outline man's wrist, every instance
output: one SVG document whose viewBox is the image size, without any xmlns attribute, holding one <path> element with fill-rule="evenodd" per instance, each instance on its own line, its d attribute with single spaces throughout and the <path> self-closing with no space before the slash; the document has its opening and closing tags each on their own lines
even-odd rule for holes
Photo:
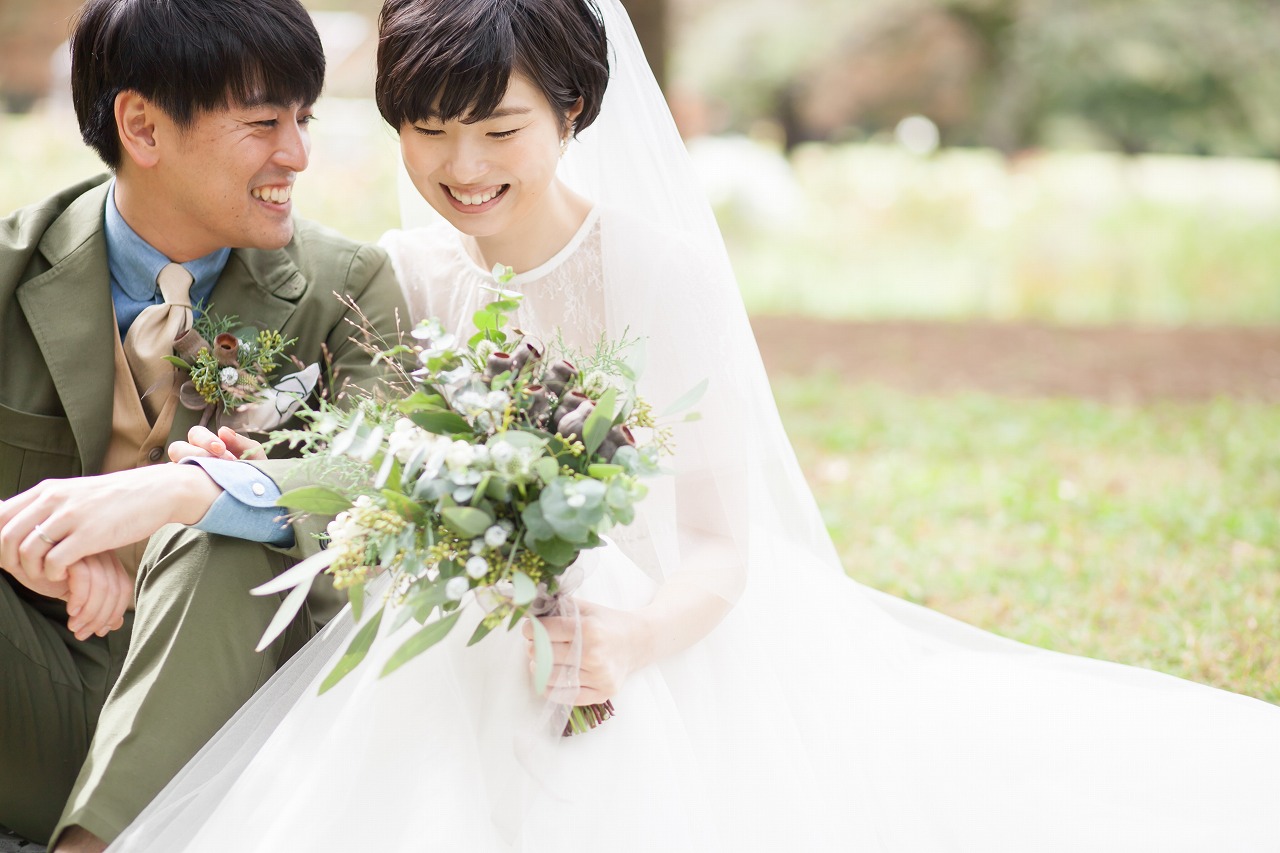
<svg viewBox="0 0 1280 853">
<path fill-rule="evenodd" d="M 205 516 L 215 500 L 222 494 L 223 490 L 201 466 L 167 463 L 171 476 L 176 478 L 174 509 L 172 521 L 190 526 L 196 524 Z"/>
</svg>

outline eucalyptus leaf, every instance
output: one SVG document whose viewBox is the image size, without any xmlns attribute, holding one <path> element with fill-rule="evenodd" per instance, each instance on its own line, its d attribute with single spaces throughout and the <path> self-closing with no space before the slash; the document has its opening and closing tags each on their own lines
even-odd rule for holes
<svg viewBox="0 0 1280 853">
<path fill-rule="evenodd" d="M 363 614 L 365 595 L 365 589 L 363 584 L 358 583 L 351 586 L 348 590 L 348 595 L 352 610 L 352 615 L 357 624 L 361 621 Z"/>
<path fill-rule="evenodd" d="M 451 411 L 417 411 L 409 414 L 409 418 L 418 426 L 428 432 L 441 435 L 451 435 L 471 432 L 471 427 L 467 421 L 459 415 Z"/>
<path fill-rule="evenodd" d="M 617 392 L 616 388 L 609 388 L 599 399 L 586 420 L 583 430 L 583 441 L 588 459 L 594 454 L 607 435 L 614 419 Z"/>
<path fill-rule="evenodd" d="M 709 379 L 704 379 L 660 413 L 658 417 L 665 417 L 678 413 L 694 406 L 704 395 L 709 384 Z"/>
<path fill-rule="evenodd" d="M 389 489 L 383 489 L 380 493 L 387 502 L 388 506 L 408 521 L 420 525 L 426 524 L 427 519 L 426 510 L 418 503 L 400 492 Z"/>
<path fill-rule="evenodd" d="M 337 514 L 352 507 L 352 500 L 333 490 L 322 486 L 305 486 L 286 492 L 277 499 L 276 504 L 292 510 L 327 516 Z"/>
<path fill-rule="evenodd" d="M 381 489 L 387 486 L 392 477 L 397 461 L 395 455 L 389 452 L 384 452 L 382 456 L 378 472 L 375 478 L 374 484 L 374 488 Z M 398 482 L 399 478 L 397 475 L 396 482 L 392 487 L 398 487 Z"/>
<path fill-rule="evenodd" d="M 501 610 L 496 610 L 488 614 L 481 620 L 473 634 L 467 643 L 468 647 L 476 644 L 502 623 L 505 614 Z"/>
<path fill-rule="evenodd" d="M 183 370 L 190 372 L 192 369 L 188 363 L 176 355 L 168 355 L 163 357 L 165 361 Z"/>
<path fill-rule="evenodd" d="M 249 591 L 252 595 L 261 596 L 276 594 L 296 587 L 305 583 L 309 587 L 312 580 L 336 559 L 337 553 L 331 550 L 323 550 L 305 559 L 263 584 Z"/>
<path fill-rule="evenodd" d="M 570 564 L 578 556 L 579 548 L 573 544 L 553 535 L 550 539 L 535 539 L 530 544 L 531 549 L 540 557 L 548 563 L 552 565 L 561 567 Z"/>
<path fill-rule="evenodd" d="M 625 473 L 625 469 L 621 465 L 597 463 L 588 466 L 588 474 L 593 478 L 603 480 Z"/>
<path fill-rule="evenodd" d="M 494 522 L 493 516 L 483 510 L 471 507 L 449 507 L 441 510 L 441 516 L 446 525 L 452 530 L 465 537 L 472 538 L 482 535 Z"/>
<path fill-rule="evenodd" d="M 525 430 L 512 429 L 507 431 L 498 433 L 491 437 L 486 443 L 491 451 L 496 445 L 504 443 L 516 448 L 525 449 L 541 449 L 547 445 L 549 439 L 537 433 Z"/>
<path fill-rule="evenodd" d="M 323 681 L 319 689 L 320 694 L 327 692 L 364 660 L 376 637 L 378 629 L 385 611 L 384 607 L 379 609 L 368 621 L 364 623 L 354 637 L 343 656 Z"/>
<path fill-rule="evenodd" d="M 267 648 L 284 631 L 304 605 L 312 584 L 310 580 L 295 587 L 284 600 L 269 624 L 255 650 L 260 652 Z"/>
<path fill-rule="evenodd" d="M 550 483 L 560 474 L 560 465 L 558 460 L 553 457 L 540 457 L 534 464 L 534 469 L 540 479 L 545 483 Z"/>
<path fill-rule="evenodd" d="M 444 638 L 452 629 L 461 614 L 461 609 L 425 626 L 411 637 L 393 653 L 381 671 L 381 676 L 385 677 Z"/>
<path fill-rule="evenodd" d="M 397 403 L 396 407 L 401 413 L 408 414 L 420 411 L 435 410 L 440 410 L 445 408 L 444 398 L 436 394 L 428 394 L 422 391 L 416 391 L 415 393 Z"/>
<path fill-rule="evenodd" d="M 537 585 L 523 572 L 516 571 L 512 577 L 514 588 L 513 603 L 518 606 L 525 606 L 533 602 L 537 595 Z"/>
<path fill-rule="evenodd" d="M 364 419 L 363 412 L 357 412 L 350 425 L 343 432 L 336 436 L 330 445 L 330 454 L 335 455 L 343 455 L 348 451 L 357 438 Z"/>
</svg>

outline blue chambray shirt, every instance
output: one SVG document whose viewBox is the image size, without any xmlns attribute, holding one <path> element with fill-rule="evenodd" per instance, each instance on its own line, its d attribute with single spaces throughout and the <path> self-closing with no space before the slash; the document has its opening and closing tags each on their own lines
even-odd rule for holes
<svg viewBox="0 0 1280 853">
<path fill-rule="evenodd" d="M 224 490 L 195 527 L 204 531 L 284 547 L 292 546 L 294 539 L 292 529 L 276 520 L 285 512 L 274 504 L 281 491 L 272 480 L 250 464 L 223 460 L 190 460 L 200 466 Z M 104 226 L 112 298 L 121 339 L 144 308 L 164 302 L 157 284 L 158 273 L 171 261 L 142 238 L 125 222 L 114 201 L 114 179 L 109 189 L 105 210 Z M 231 250 L 223 248 L 201 258 L 181 264 L 193 277 L 191 300 L 198 317 L 226 264 Z"/>
</svg>

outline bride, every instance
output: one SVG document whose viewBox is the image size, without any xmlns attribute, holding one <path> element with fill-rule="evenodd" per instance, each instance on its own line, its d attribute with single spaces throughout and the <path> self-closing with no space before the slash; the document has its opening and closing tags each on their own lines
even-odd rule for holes
<svg viewBox="0 0 1280 853">
<path fill-rule="evenodd" d="M 716 225 L 619 0 L 454 0 L 386 0 L 381 23 L 377 92 L 381 113 L 399 133 L 406 174 L 436 221 L 383 238 L 417 318 L 435 316 L 461 330 L 488 293 L 495 263 L 515 267 L 521 329 L 585 348 L 603 333 L 643 342 L 642 393 L 660 406 L 707 378 L 700 420 L 677 427 L 676 475 L 654 487 L 635 524 L 617 531 L 616 543 L 584 554 L 578 620 L 547 620 L 559 656 L 555 698 L 584 705 L 612 697 L 618 716 L 585 735 L 564 739 L 547 735 L 547 704 L 531 690 L 527 641 L 516 631 L 464 648 L 465 628 L 384 680 L 376 675 L 400 638 L 381 636 L 365 665 L 321 697 L 316 688 L 354 628 L 349 611 L 325 630 L 238 714 L 113 845 L 111 850 L 589 850 L 1278 850 L 1274 797 L 1280 773 L 1280 708 L 1157 673 L 1033 649 L 867 589 L 845 578 L 782 429 Z"/>
</svg>

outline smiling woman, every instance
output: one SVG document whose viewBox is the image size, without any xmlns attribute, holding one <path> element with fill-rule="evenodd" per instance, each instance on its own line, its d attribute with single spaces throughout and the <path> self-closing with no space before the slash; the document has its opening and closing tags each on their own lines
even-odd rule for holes
<svg viewBox="0 0 1280 853">
<path fill-rule="evenodd" d="M 383 8 L 378 67 L 395 71 L 378 77 L 375 97 L 384 119 L 399 132 L 402 155 L 409 176 L 422 197 L 455 228 L 476 241 L 472 251 L 485 269 L 499 261 L 526 270 L 554 253 L 585 219 L 591 205 L 556 179 L 558 158 L 572 137 L 590 125 L 598 114 L 609 73 L 600 23 L 578 0 L 551 0 L 547 4 L 563 25 L 549 28 L 546 13 L 535 4 L 526 6 L 425 4 L 406 0 L 389 0 Z M 500 61 L 463 61 L 476 57 L 503 57 Z M 430 40 L 420 39 L 418 33 L 432 32 Z"/>
</svg>

